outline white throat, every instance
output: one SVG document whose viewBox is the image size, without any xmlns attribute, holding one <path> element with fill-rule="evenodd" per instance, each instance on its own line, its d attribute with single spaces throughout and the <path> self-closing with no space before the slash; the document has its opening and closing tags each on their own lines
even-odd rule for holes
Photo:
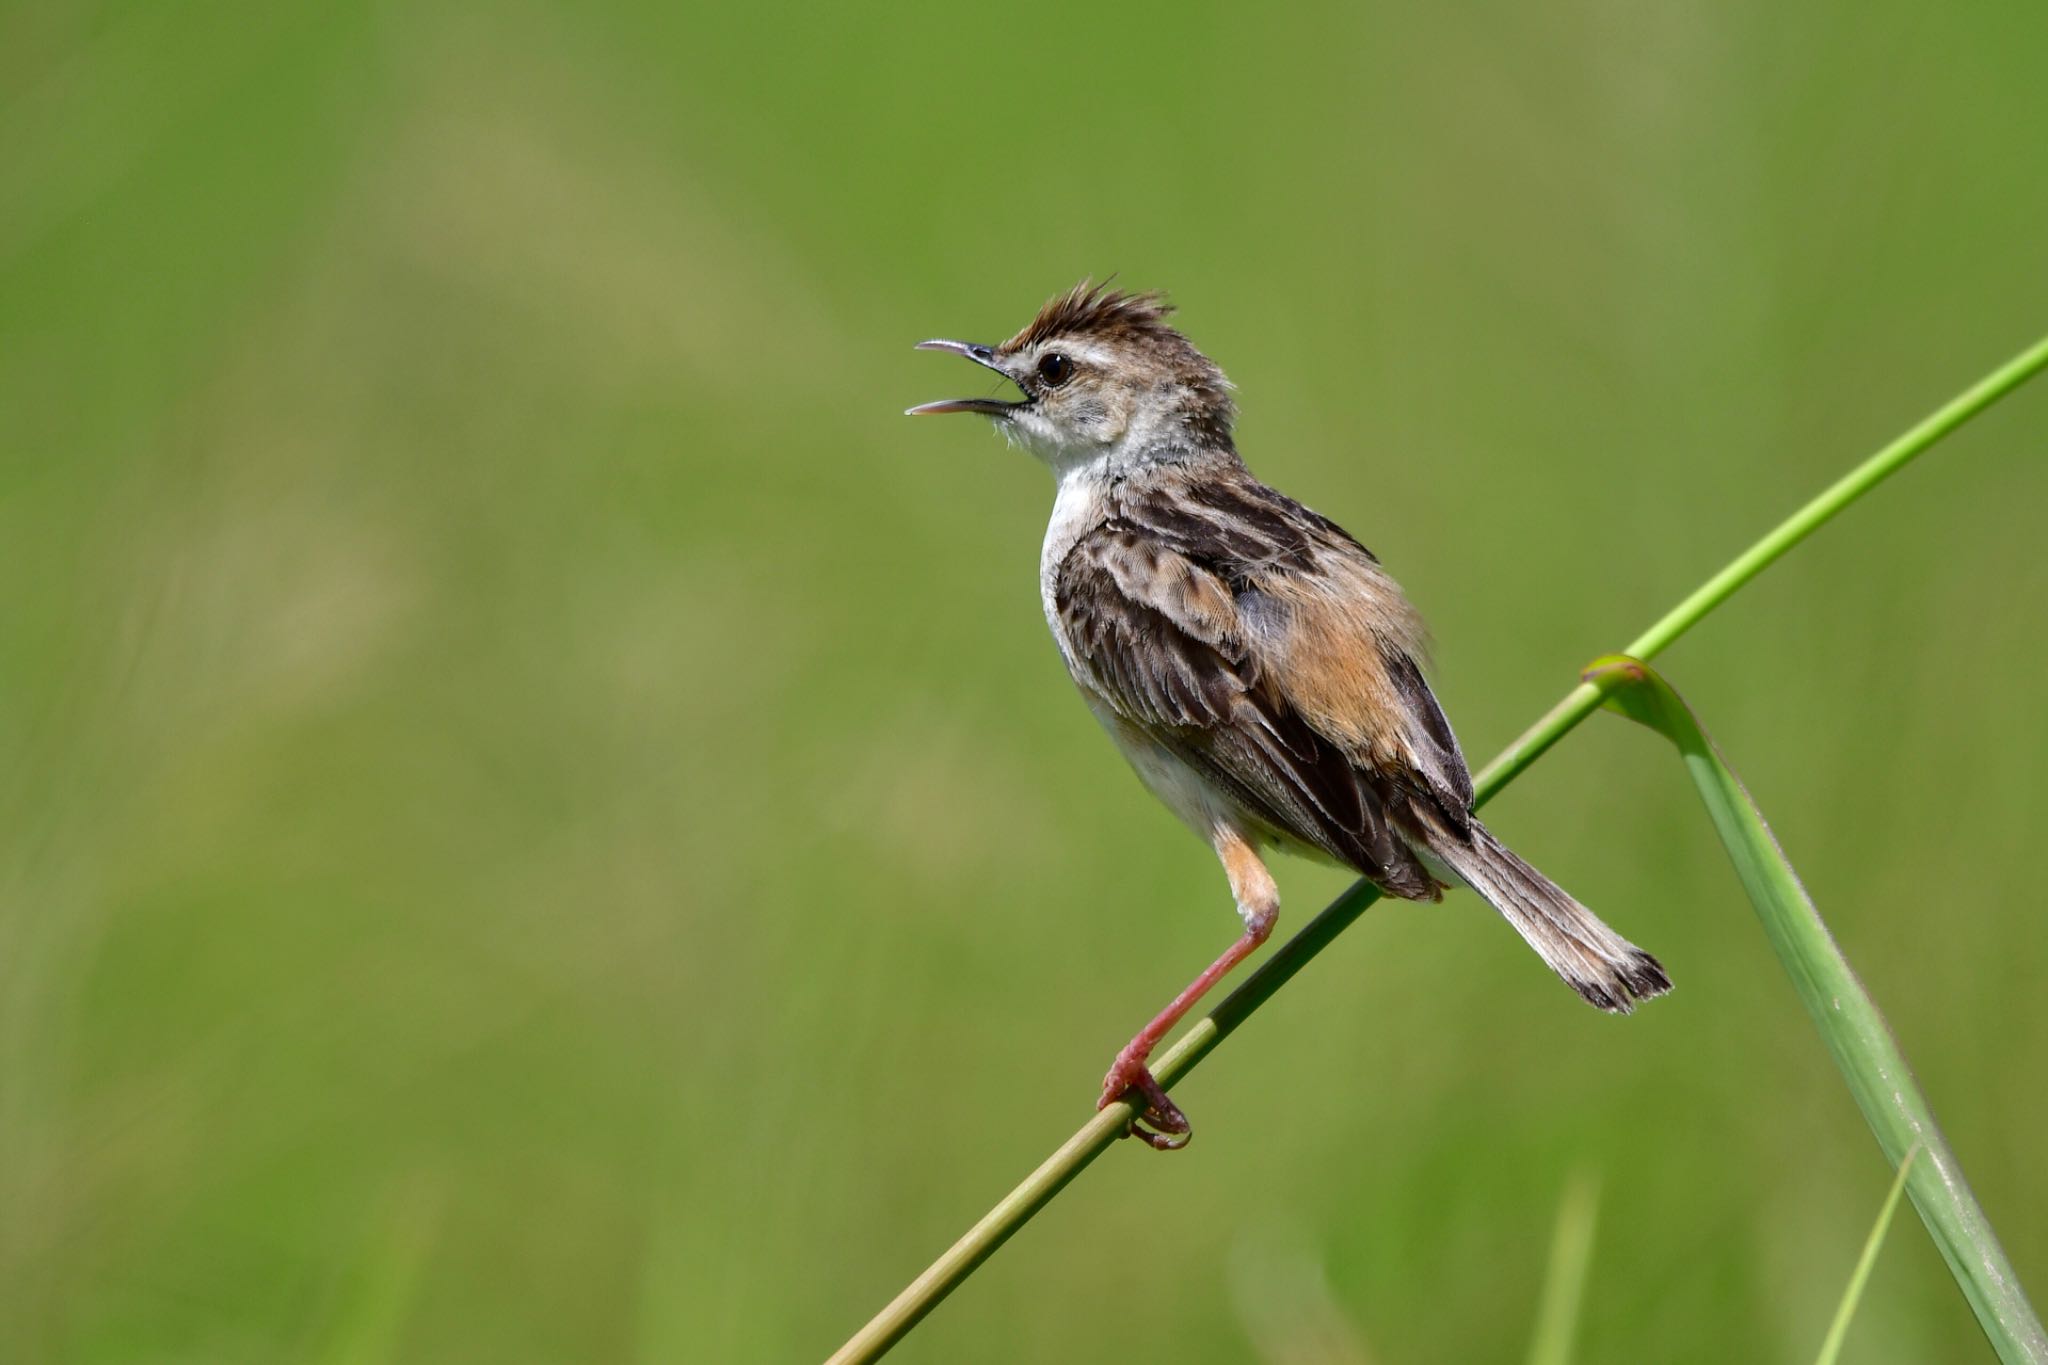
<svg viewBox="0 0 2048 1365">
<path fill-rule="evenodd" d="M 1166 448 L 1187 448 L 1190 442 L 1177 413 L 1148 406 L 1137 409 L 1115 439 L 1107 442 L 1085 438 L 1071 440 L 1028 416 L 1002 424 L 1007 437 L 1047 465 L 1063 485 L 1073 478 L 1090 475 L 1099 478 L 1142 465 Z"/>
</svg>

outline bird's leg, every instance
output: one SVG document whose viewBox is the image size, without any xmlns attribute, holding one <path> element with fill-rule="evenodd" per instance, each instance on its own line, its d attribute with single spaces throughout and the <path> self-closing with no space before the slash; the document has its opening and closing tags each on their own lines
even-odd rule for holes
<svg viewBox="0 0 2048 1365">
<path fill-rule="evenodd" d="M 1237 829 L 1220 825 L 1211 836 L 1213 845 L 1224 866 L 1245 928 L 1240 938 L 1199 975 L 1120 1051 L 1105 1078 L 1097 1108 L 1106 1107 L 1134 1089 L 1143 1103 L 1141 1117 L 1157 1131 L 1148 1132 L 1133 1125 L 1132 1132 L 1156 1148 L 1164 1150 L 1184 1146 L 1191 1137 L 1191 1125 L 1145 1066 L 1152 1051 L 1200 999 L 1221 979 L 1269 938 L 1277 918 L 1279 899 L 1275 883 L 1253 847 Z"/>
</svg>

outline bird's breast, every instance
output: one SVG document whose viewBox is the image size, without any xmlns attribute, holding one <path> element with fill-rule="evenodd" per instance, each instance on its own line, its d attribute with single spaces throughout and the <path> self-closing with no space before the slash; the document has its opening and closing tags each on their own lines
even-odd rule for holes
<svg viewBox="0 0 2048 1365">
<path fill-rule="evenodd" d="M 1056 602 L 1058 576 L 1063 562 L 1080 538 L 1098 526 L 1107 517 L 1108 509 L 1103 483 L 1083 469 L 1061 478 L 1041 552 L 1041 602 L 1049 628 L 1070 672 L 1074 669 L 1074 658 Z"/>
</svg>

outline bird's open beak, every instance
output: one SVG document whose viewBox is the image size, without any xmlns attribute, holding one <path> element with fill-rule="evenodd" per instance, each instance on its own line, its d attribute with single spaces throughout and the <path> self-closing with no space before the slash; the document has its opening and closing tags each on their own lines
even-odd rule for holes
<svg viewBox="0 0 2048 1365">
<path fill-rule="evenodd" d="M 906 415 L 927 415 L 962 412 L 1002 417 L 1017 409 L 1028 405 L 1030 400 L 1007 401 L 995 399 L 962 398 L 935 401 L 906 409 Z M 996 361 L 994 349 L 988 346 L 951 340 L 928 340 L 917 344 L 916 349 L 948 352 L 965 357 L 1005 377 L 1009 377 Z"/>
</svg>

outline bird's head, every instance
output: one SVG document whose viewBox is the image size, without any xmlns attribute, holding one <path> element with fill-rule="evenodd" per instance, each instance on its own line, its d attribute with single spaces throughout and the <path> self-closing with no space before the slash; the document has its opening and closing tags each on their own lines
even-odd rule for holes
<svg viewBox="0 0 2048 1365">
<path fill-rule="evenodd" d="M 968 412 L 989 416 L 1006 435 L 1058 469 L 1085 465 L 1121 449 L 1136 458 L 1173 449 L 1231 450 L 1234 409 L 1225 375 L 1165 320 L 1172 309 L 1159 293 L 1127 293 L 1085 281 L 1047 303 L 1023 330 L 997 346 L 933 339 L 917 348 L 959 354 L 1002 375 L 1022 390 L 1022 399 L 968 398 L 943 400 L 908 409 L 911 415 Z"/>
</svg>

